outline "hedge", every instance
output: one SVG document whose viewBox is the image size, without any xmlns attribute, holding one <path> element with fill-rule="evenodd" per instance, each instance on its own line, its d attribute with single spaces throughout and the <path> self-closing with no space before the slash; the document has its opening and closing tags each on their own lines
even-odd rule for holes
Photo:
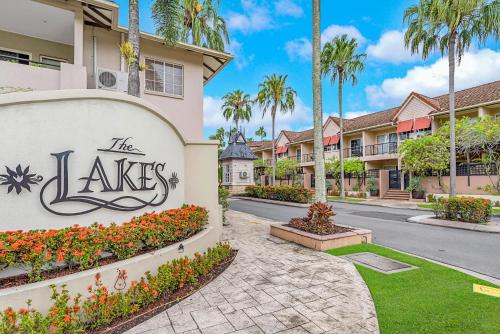
<svg viewBox="0 0 500 334">
<path fill-rule="evenodd" d="M 444 219 L 464 222 L 485 224 L 489 221 L 492 213 L 492 204 L 490 200 L 486 199 L 467 197 L 452 197 L 450 198 L 438 198 L 436 202 L 433 205 L 433 209 L 436 217 Z"/>
<path fill-rule="evenodd" d="M 306 204 L 310 202 L 313 196 L 313 192 L 303 187 L 271 186 L 247 186 L 246 189 L 246 195 L 251 197 L 281 201 L 290 202 L 301 203 Z"/>
<path fill-rule="evenodd" d="M 143 249 L 160 249 L 169 244 L 182 240 L 199 231 L 208 222 L 208 211 L 202 207 L 184 205 L 181 209 L 173 209 L 155 213 L 146 213 L 121 225 L 113 224 L 106 226 L 99 224 L 84 227 L 76 225 L 62 229 L 46 230 L 14 231 L 0 232 L 0 265 L 5 266 L 22 264 L 31 267 L 30 277 L 31 281 L 41 280 L 41 272 L 46 266 L 57 263 L 69 266 L 77 266 L 82 270 L 97 266 L 103 252 L 108 252 L 120 260 L 134 256 Z"/>
<path fill-rule="evenodd" d="M 49 312 L 45 315 L 32 308 L 29 300 L 26 307 L 16 310 L 8 308 L 0 312 L 0 333 L 13 334 L 35 333 L 40 334 L 63 334 L 88 332 L 109 324 L 114 320 L 120 318 L 124 319 L 138 312 L 142 308 L 154 303 L 157 299 L 169 297 L 177 290 L 189 284 L 197 284 L 200 277 L 207 276 L 217 266 L 227 261 L 232 256 L 232 250 L 229 244 L 220 244 L 203 254 L 196 253 L 194 259 L 184 258 L 174 260 L 159 267 L 156 275 L 147 272 L 140 280 L 131 282 L 127 290 L 119 291 L 112 291 L 102 283 L 100 274 L 95 275 L 95 284 L 88 287 L 89 296 L 83 300 L 81 294 L 71 299 L 68 291 L 64 286 L 59 291 L 53 284 L 52 288 L 51 305 Z M 119 273 L 125 281 L 128 275 L 124 270 Z"/>
</svg>

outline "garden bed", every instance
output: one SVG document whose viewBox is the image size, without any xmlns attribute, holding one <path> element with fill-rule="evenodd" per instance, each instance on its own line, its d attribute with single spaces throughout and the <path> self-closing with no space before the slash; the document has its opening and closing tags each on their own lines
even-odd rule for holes
<svg viewBox="0 0 500 334">
<path fill-rule="evenodd" d="M 338 248 L 345 246 L 372 242 L 372 232 L 369 230 L 356 228 L 348 226 L 336 224 L 334 234 L 321 235 L 307 232 L 291 227 L 287 224 L 272 224 L 270 234 L 279 238 L 299 244 L 306 247 L 321 251 Z"/>
</svg>

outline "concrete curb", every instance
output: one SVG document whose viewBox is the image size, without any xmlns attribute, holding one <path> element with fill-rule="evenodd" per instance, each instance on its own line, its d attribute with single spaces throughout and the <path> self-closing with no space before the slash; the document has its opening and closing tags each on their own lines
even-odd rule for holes
<svg viewBox="0 0 500 334">
<path fill-rule="evenodd" d="M 289 202 L 280 201 L 256 198 L 243 196 L 232 196 L 231 199 L 238 199 L 252 201 L 265 203 L 272 204 L 288 206 L 294 207 L 307 208 L 311 205 L 309 204 L 305 204 Z"/>
<path fill-rule="evenodd" d="M 494 225 L 487 225 L 468 223 L 461 222 L 436 219 L 434 215 L 419 215 L 407 219 L 407 222 L 421 224 L 451 228 L 457 229 L 468 230 L 477 232 L 494 233 L 500 233 L 500 226 Z"/>
<path fill-rule="evenodd" d="M 326 201 L 336 203 L 351 204 L 356 205 L 367 206 L 382 207 L 395 209 L 410 210 L 425 210 L 427 209 L 417 208 L 398 207 L 387 205 L 375 204 L 368 202 L 370 201 L 360 202 L 352 202 L 336 200 L 328 200 Z"/>
</svg>

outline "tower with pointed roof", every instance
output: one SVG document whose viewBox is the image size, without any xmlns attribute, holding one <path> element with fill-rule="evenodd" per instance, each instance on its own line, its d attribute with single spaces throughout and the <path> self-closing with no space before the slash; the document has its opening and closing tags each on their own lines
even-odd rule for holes
<svg viewBox="0 0 500 334">
<path fill-rule="evenodd" d="M 255 184 L 254 179 L 254 171 L 253 160 L 257 160 L 256 156 L 248 146 L 246 139 L 243 133 L 238 131 L 230 137 L 228 145 L 222 153 L 219 159 L 222 163 L 222 169 L 223 173 L 222 178 L 222 184 L 231 194 L 244 193 L 246 187 Z"/>
</svg>

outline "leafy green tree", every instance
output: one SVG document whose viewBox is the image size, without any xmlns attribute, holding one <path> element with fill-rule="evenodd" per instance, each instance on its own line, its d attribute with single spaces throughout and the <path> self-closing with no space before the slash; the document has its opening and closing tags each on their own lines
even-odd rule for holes
<svg viewBox="0 0 500 334">
<path fill-rule="evenodd" d="M 238 127 L 240 121 L 249 121 L 252 115 L 252 111 L 251 106 L 252 102 L 249 95 L 240 90 L 236 90 L 226 94 L 223 98 L 224 104 L 223 102 L 222 109 L 223 115 L 227 121 L 231 119 L 235 123 L 236 129 L 240 129 Z"/>
<path fill-rule="evenodd" d="M 359 179 L 363 174 L 365 167 L 363 161 L 356 157 L 357 158 L 351 158 L 344 161 L 344 170 L 345 174 L 349 174 L 357 176 L 358 181 L 359 185 Z M 326 173 L 331 174 L 334 178 L 336 180 L 336 184 L 340 192 L 342 179 L 341 179 L 344 175 L 341 174 L 340 160 L 334 157 L 330 159 L 325 163 L 325 167 Z"/>
<path fill-rule="evenodd" d="M 312 0 L 312 76 L 313 98 L 313 115 L 314 147 L 313 152 L 314 156 L 315 176 L 315 201 L 326 203 L 326 185 L 325 164 L 323 140 L 323 123 L 322 100 L 321 69 L 321 19 L 320 0 Z"/>
<path fill-rule="evenodd" d="M 340 162 L 340 183 L 340 197 L 345 198 L 344 185 L 344 159 L 343 155 L 344 151 L 343 134 L 343 107 L 342 103 L 343 91 L 343 83 L 349 80 L 353 86 L 357 83 L 357 73 L 363 71 L 365 66 L 364 62 L 366 58 L 366 54 L 356 54 L 356 50 L 358 46 L 356 39 L 350 38 L 345 34 L 335 38 L 331 41 L 326 43 L 321 54 L 321 70 L 324 76 L 331 76 L 332 86 L 338 80 L 339 117 L 340 135 L 340 148 L 339 152 Z"/>
<path fill-rule="evenodd" d="M 457 53 L 459 63 L 464 53 L 470 46 L 473 40 L 477 39 L 480 44 L 485 42 L 489 36 L 493 36 L 497 41 L 500 36 L 500 0 L 420 0 L 419 4 L 411 6 L 405 10 L 403 20 L 409 25 L 405 35 L 405 46 L 409 48 L 412 53 L 420 53 L 425 60 L 438 48 L 442 55 L 448 53 L 449 76 L 450 146 L 450 196 L 456 196 L 456 153 L 455 130 L 455 66 Z"/>
<path fill-rule="evenodd" d="M 212 140 L 218 140 L 219 142 L 219 148 L 220 150 L 224 148 L 226 146 L 225 137 L 225 131 L 223 127 L 221 127 L 216 130 L 215 134 L 209 136 L 209 139 Z"/>
<path fill-rule="evenodd" d="M 264 127 L 262 126 L 258 128 L 255 133 L 256 136 L 260 137 L 260 138 L 262 142 L 263 138 L 267 136 L 267 134 Z"/>
<path fill-rule="evenodd" d="M 286 85 L 288 75 L 279 75 L 273 74 L 264 77 L 264 82 L 259 85 L 259 90 L 255 102 L 259 105 L 262 110 L 262 117 L 264 117 L 267 112 L 271 112 L 272 126 L 272 185 L 275 185 L 276 169 L 276 165 L 275 148 L 276 144 L 275 139 L 275 120 L 278 109 L 280 110 L 282 114 L 291 113 L 295 108 L 295 101 L 296 93 L 294 89 Z"/>
<path fill-rule="evenodd" d="M 152 9 L 152 16 L 156 26 L 157 34 L 163 36 L 168 45 L 173 46 L 179 40 L 186 43 L 190 42 L 195 45 L 201 46 L 220 51 L 224 51 L 225 45 L 229 45 L 229 35 L 227 31 L 225 19 L 218 15 L 218 8 L 221 0 L 217 0 L 215 4 L 213 0 L 205 0 L 201 2 L 198 0 L 155 0 Z"/>
<path fill-rule="evenodd" d="M 296 183 L 295 182 L 295 179 L 299 165 L 297 161 L 295 160 L 284 159 L 282 160 L 277 161 L 276 168 L 276 176 L 280 179 L 282 179 L 290 177 L 292 180 L 292 184 Z"/>
</svg>

